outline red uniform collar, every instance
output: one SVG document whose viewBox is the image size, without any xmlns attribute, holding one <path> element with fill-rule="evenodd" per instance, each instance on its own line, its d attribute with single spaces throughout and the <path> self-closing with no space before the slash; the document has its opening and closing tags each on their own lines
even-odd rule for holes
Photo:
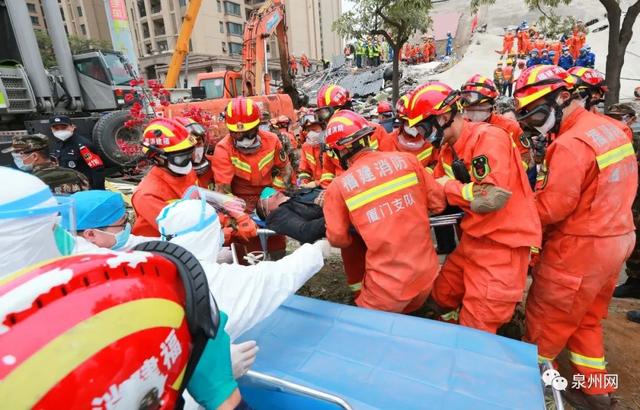
<svg viewBox="0 0 640 410">
<path fill-rule="evenodd" d="M 581 116 L 587 112 L 583 107 L 579 106 L 574 109 L 569 115 L 563 117 L 558 134 L 561 135 L 576 124 Z"/>
</svg>

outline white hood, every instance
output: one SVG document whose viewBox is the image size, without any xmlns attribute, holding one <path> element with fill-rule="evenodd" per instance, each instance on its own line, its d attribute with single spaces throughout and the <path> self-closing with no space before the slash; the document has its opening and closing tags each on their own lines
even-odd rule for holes
<svg viewBox="0 0 640 410">
<path fill-rule="evenodd" d="M 40 262 L 61 256 L 56 245 L 53 231 L 57 220 L 57 213 L 35 216 L 27 216 L 10 219 L 0 218 L 0 279 L 16 271 Z M 0 194 L 0 210 L 11 211 L 34 209 L 55 206 L 57 202 L 50 192 L 46 195 L 48 186 L 38 178 L 29 174 L 6 167 L 0 167 L 0 179 L 3 185 Z"/>
</svg>

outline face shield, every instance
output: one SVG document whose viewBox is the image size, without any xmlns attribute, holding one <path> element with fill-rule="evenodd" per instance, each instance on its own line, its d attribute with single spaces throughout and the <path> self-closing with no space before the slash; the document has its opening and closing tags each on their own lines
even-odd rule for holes
<svg viewBox="0 0 640 410">
<path fill-rule="evenodd" d="M 327 123 L 335 111 L 336 110 L 332 107 L 328 106 L 316 109 L 315 114 L 317 121 L 323 123 Z"/>
<path fill-rule="evenodd" d="M 13 272 L 45 260 L 72 254 L 75 246 L 76 222 L 74 203 L 73 199 L 68 197 L 53 197 L 46 184 L 43 188 L 19 199 L 0 205 L 0 235 L 3 239 L 3 247 L 0 251 L 0 277 L 5 276 Z"/>
</svg>

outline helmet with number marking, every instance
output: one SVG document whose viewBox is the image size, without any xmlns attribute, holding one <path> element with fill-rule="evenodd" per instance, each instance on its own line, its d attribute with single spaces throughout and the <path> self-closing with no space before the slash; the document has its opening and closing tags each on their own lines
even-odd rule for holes
<svg viewBox="0 0 640 410">
<path fill-rule="evenodd" d="M 327 124 L 325 143 L 333 150 L 338 150 L 349 149 L 355 143 L 372 134 L 375 130 L 364 117 L 350 110 L 341 110 L 334 115 Z"/>
<path fill-rule="evenodd" d="M 517 101 L 517 107 L 520 111 L 534 101 L 541 99 L 557 90 L 564 88 L 567 89 L 572 89 L 575 83 L 575 78 L 562 68 L 554 65 L 538 65 L 529 68 L 523 71 L 517 81 L 515 87 L 514 96 Z"/>
<path fill-rule="evenodd" d="M 453 110 L 459 110 L 460 101 L 460 94 L 447 85 L 441 82 L 433 81 L 422 85 L 415 89 L 409 102 L 408 113 L 408 121 L 410 128 L 432 116 L 436 116 L 444 114 Z"/>
<path fill-rule="evenodd" d="M 493 81 L 486 77 L 476 74 L 464 83 L 461 88 L 461 101 L 464 106 L 468 106 L 486 103 L 487 102 L 492 103 L 497 98 L 499 94 Z"/>
<path fill-rule="evenodd" d="M 148 124 L 143 133 L 143 137 L 142 146 L 145 153 L 151 151 L 162 154 L 169 153 L 178 152 L 191 149 L 196 145 L 196 140 L 189 132 L 182 123 L 183 120 L 163 118 L 158 118 L 153 120 Z"/>
<path fill-rule="evenodd" d="M 257 103 L 250 98 L 240 97 L 235 97 L 228 104 L 225 111 L 225 122 L 227 127 L 230 131 L 240 133 L 252 130 L 260 125 L 261 117 L 261 111 Z"/>
</svg>

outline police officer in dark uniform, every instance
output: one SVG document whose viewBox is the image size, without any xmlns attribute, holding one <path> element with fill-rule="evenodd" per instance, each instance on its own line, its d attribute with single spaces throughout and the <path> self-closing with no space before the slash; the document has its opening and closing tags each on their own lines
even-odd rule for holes
<svg viewBox="0 0 640 410">
<path fill-rule="evenodd" d="M 86 176 L 90 183 L 91 189 L 105 189 L 105 178 L 103 161 L 97 153 L 97 149 L 90 140 L 80 135 L 76 132 L 76 128 L 69 117 L 58 115 L 50 119 L 51 130 L 54 137 L 51 148 L 51 153 L 61 167 L 72 169 L 80 172 Z"/>
<path fill-rule="evenodd" d="M 49 146 L 48 137 L 41 134 L 25 135 L 12 137 L 12 146 L 1 151 L 4 153 L 11 153 L 17 167 L 23 171 L 31 173 L 47 184 L 55 195 L 69 195 L 80 191 L 89 190 L 89 181 L 85 175 L 75 170 L 61 167 L 54 163 L 49 156 Z"/>
</svg>

